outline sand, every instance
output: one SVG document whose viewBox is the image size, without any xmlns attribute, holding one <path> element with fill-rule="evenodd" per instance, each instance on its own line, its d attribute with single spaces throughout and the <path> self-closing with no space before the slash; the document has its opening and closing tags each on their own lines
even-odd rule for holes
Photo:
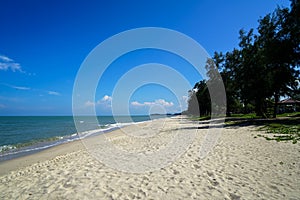
<svg viewBox="0 0 300 200">
<path fill-rule="evenodd" d="M 209 130 L 222 130 L 216 143 L 204 157 L 199 156 L 202 146 L 207 142 L 208 124 L 200 124 L 176 117 L 147 122 L 117 130 L 110 133 L 85 140 L 58 146 L 36 154 L 5 162 L 0 163 L 0 199 L 173 199 L 231 199 L 235 200 L 244 199 L 300 199 L 300 147 L 299 143 L 268 141 L 261 137 L 253 138 L 259 133 L 254 126 L 215 128 Z"/>
</svg>

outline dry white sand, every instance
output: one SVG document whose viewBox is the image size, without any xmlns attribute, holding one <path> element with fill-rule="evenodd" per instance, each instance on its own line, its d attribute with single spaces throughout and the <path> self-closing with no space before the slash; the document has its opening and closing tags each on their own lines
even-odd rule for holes
<svg viewBox="0 0 300 200">
<path fill-rule="evenodd" d="M 173 199 L 279 199 L 300 199 L 300 147 L 299 143 L 268 141 L 260 137 L 254 138 L 258 133 L 255 127 L 228 127 L 223 129 L 216 145 L 205 158 L 199 159 L 199 152 L 207 133 L 206 124 L 200 124 L 174 118 L 168 120 L 142 123 L 137 126 L 131 126 L 106 134 L 107 140 L 121 151 L 145 155 L 149 155 L 157 153 L 166 148 L 170 142 L 174 140 L 173 133 L 178 134 L 178 138 L 183 140 L 184 135 L 193 139 L 190 145 L 187 145 L 182 155 L 178 156 L 166 166 L 151 171 L 147 166 L 152 167 L 161 163 L 157 159 L 145 164 L 145 168 L 132 166 L 132 169 L 139 170 L 139 173 L 131 173 L 125 159 L 122 166 L 117 164 L 121 162 L 111 164 L 102 159 L 101 148 L 109 148 L 101 143 L 97 147 L 97 143 L 104 138 L 101 136 L 85 141 L 83 146 L 81 142 L 75 142 L 60 146 L 29 156 L 6 162 L 0 164 L 1 175 L 0 180 L 0 199 Z M 181 151 L 186 143 L 174 143 Z M 101 154 L 100 158 L 96 159 L 93 151 Z M 107 155 L 107 158 L 114 158 L 113 155 Z M 148 172 L 141 171 L 148 168 Z M 89 147 L 87 151 L 84 145 Z"/>
</svg>

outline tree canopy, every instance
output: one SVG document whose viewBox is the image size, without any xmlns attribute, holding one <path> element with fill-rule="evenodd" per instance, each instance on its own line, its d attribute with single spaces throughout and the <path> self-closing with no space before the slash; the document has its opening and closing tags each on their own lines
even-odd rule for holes
<svg viewBox="0 0 300 200">
<path fill-rule="evenodd" d="M 272 112 L 274 118 L 276 115 L 278 102 L 281 96 L 290 96 L 299 97 L 299 82 L 300 38 L 300 5 L 299 0 L 291 0 L 291 9 L 277 7 L 273 12 L 259 19 L 259 25 L 256 30 L 252 29 L 248 31 L 240 30 L 239 35 L 239 46 L 231 51 L 224 53 L 220 52 L 216 52 L 212 59 L 207 60 L 206 68 L 209 79 L 198 82 L 189 93 L 190 98 L 187 112 L 192 114 L 209 115 L 214 104 L 210 102 L 211 95 L 207 86 L 213 84 L 217 81 L 220 81 L 216 75 L 218 71 L 222 78 L 225 87 L 227 99 L 227 114 L 241 112 L 246 113 L 255 112 L 257 116 L 266 117 Z"/>
</svg>

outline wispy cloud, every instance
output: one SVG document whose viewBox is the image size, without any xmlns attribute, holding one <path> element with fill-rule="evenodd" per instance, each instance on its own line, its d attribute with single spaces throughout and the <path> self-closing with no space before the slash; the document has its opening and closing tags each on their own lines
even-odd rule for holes
<svg viewBox="0 0 300 200">
<path fill-rule="evenodd" d="M 62 95 L 58 92 L 50 90 L 47 90 L 32 88 L 24 86 L 18 86 L 5 83 L 0 83 L 0 85 L 3 85 L 8 87 L 11 88 L 18 90 L 31 91 L 40 92 L 48 94 L 49 95 L 60 96 Z M 38 95 L 41 96 L 43 96 L 43 94 Z"/>
<path fill-rule="evenodd" d="M 59 96 L 62 95 L 58 92 L 52 91 L 48 91 L 48 94 L 51 95 Z"/>
<path fill-rule="evenodd" d="M 0 104 L 0 109 L 3 109 L 7 107 L 3 104 Z"/>
<path fill-rule="evenodd" d="M 31 90 L 31 88 L 23 86 L 17 86 L 9 84 L 4 83 L 0 83 L 2 85 L 4 85 L 11 88 L 19 90 Z"/>
<path fill-rule="evenodd" d="M 6 56 L 2 55 L 0 55 L 0 60 L 4 61 L 5 62 L 13 62 L 13 59 L 10 58 Z"/>
<path fill-rule="evenodd" d="M 29 90 L 32 88 L 20 86 L 10 86 L 13 88 L 19 90 Z"/>
<path fill-rule="evenodd" d="M 0 95 L 0 100 L 14 102 L 19 102 L 20 100 L 20 98 L 13 97 L 1 96 Z"/>
<path fill-rule="evenodd" d="M 157 105 L 165 107 L 170 107 L 174 106 L 174 103 L 172 102 L 167 102 L 166 100 L 162 99 L 157 99 L 157 100 L 150 102 L 145 102 L 141 103 L 137 101 L 135 101 L 131 102 L 131 105 L 137 107 L 152 106 Z"/>
<path fill-rule="evenodd" d="M 25 73 L 25 72 L 22 68 L 20 64 L 16 62 L 12 59 L 6 56 L 2 55 L 0 55 L 0 70 L 4 71 L 8 71 L 9 70 L 14 72 L 18 72 Z"/>
</svg>

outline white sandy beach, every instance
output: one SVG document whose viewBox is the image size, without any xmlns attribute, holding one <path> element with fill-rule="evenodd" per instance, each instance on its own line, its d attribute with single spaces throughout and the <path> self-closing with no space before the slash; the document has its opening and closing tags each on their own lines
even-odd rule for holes
<svg viewBox="0 0 300 200">
<path fill-rule="evenodd" d="M 154 122 L 146 122 L 114 131 L 105 135 L 109 142 L 118 149 L 127 152 L 148 155 L 152 155 L 168 147 L 169 141 L 175 141 L 172 134 L 177 133 L 179 138 L 192 137 L 188 146 L 182 138 L 182 143 L 175 142 L 175 149 L 184 150 L 182 154 L 176 157 L 166 166 L 155 169 L 150 168 L 157 166 L 167 158 L 152 157 L 157 160 L 148 160 L 144 168 L 140 166 L 131 166 L 139 173 L 132 173 L 129 165 L 125 163 L 127 158 L 123 162 L 107 163 L 106 159 L 113 159 L 113 154 L 103 158 L 108 148 L 100 142 L 104 136 L 97 136 L 84 142 L 78 141 L 59 146 L 28 156 L 0 163 L 0 199 L 173 199 L 230 199 L 234 200 L 245 199 L 300 199 L 300 143 L 268 141 L 262 137 L 254 138 L 258 133 L 255 126 L 235 127 L 224 127 L 217 143 L 205 158 L 199 159 L 199 151 L 207 133 L 206 124 L 200 124 L 176 117 L 158 120 Z M 103 157 L 97 158 L 92 152 L 97 152 Z"/>
</svg>

